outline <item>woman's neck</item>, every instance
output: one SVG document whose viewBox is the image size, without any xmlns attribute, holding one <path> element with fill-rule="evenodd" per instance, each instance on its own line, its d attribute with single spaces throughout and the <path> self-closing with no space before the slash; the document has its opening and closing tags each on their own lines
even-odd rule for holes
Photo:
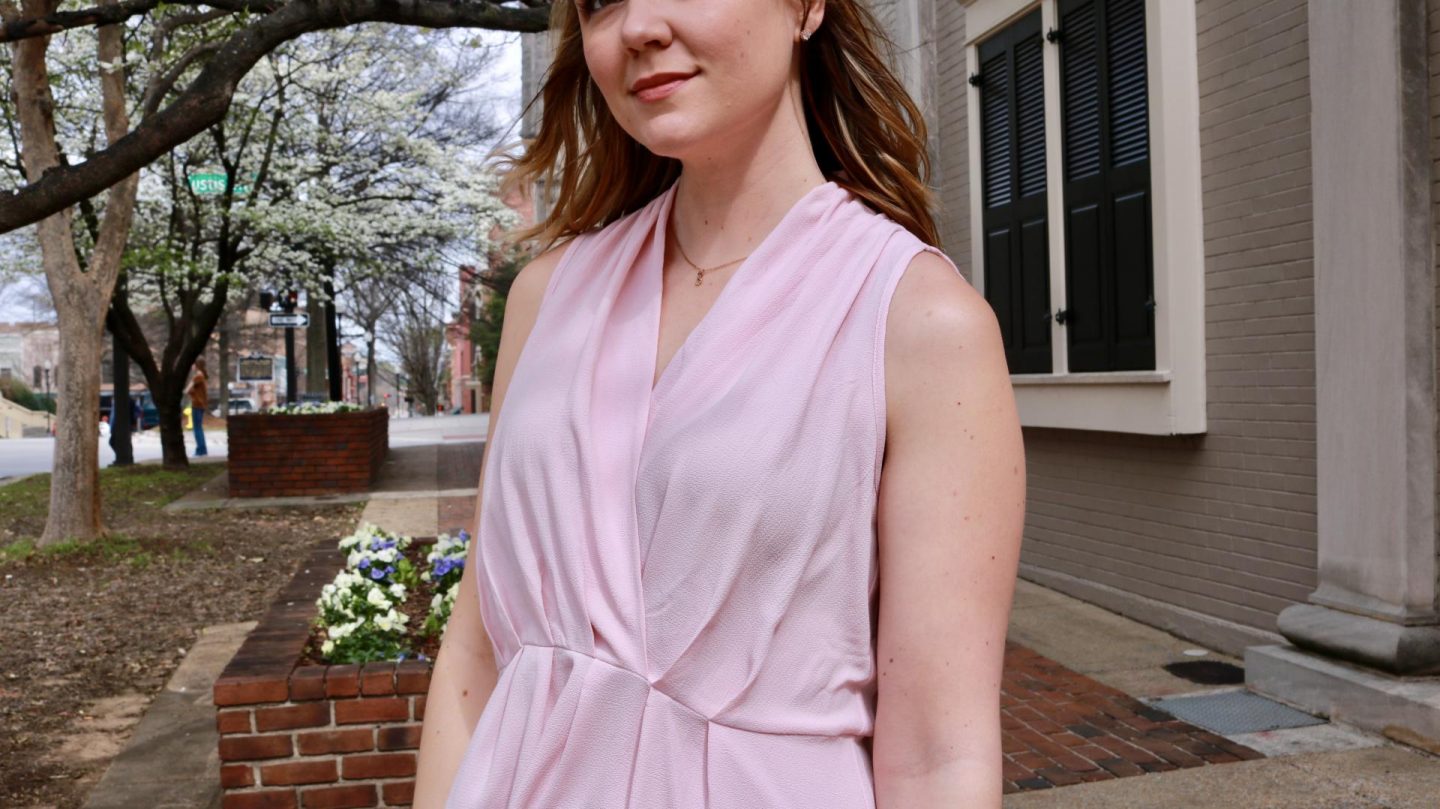
<svg viewBox="0 0 1440 809">
<path fill-rule="evenodd" d="M 702 266 L 714 266 L 746 255 L 756 247 L 802 196 L 826 181 L 815 159 L 801 113 L 782 103 L 774 119 L 759 127 L 759 133 L 749 138 L 735 131 L 723 151 L 683 160 L 670 220 L 675 235 L 691 260 Z"/>
</svg>

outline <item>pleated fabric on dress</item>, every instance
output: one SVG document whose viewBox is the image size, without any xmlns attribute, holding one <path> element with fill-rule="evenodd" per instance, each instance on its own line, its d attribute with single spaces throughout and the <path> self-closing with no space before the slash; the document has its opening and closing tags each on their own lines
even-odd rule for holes
<svg viewBox="0 0 1440 809">
<path fill-rule="evenodd" d="M 878 579 L 875 513 L 884 440 L 883 340 L 889 301 L 909 261 L 922 250 L 940 253 L 839 185 L 829 181 L 806 192 L 734 273 L 655 383 L 666 228 L 676 186 L 620 220 L 572 240 L 551 276 L 532 332 L 517 361 L 487 459 L 475 542 L 480 611 L 495 652 L 500 677 L 470 740 L 447 800 L 449 809 L 756 809 L 767 807 L 874 809 L 873 775 L 864 741 L 873 731 L 876 687 L 874 628 Z"/>
</svg>

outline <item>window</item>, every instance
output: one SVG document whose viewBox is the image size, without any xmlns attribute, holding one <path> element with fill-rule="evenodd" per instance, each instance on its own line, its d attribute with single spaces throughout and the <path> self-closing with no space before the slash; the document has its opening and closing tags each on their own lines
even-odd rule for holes
<svg viewBox="0 0 1440 809">
<path fill-rule="evenodd" d="M 1204 432 L 1204 298 L 1194 0 L 968 0 L 965 13 L 968 41 L 972 228 L 980 237 L 971 240 L 976 283 L 996 311 L 1024 424 L 1165 434 Z"/>
</svg>

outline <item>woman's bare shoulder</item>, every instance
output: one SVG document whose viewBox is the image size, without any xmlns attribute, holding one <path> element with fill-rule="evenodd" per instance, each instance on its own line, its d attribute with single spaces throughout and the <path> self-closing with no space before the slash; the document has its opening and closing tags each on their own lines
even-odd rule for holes
<svg viewBox="0 0 1440 809">
<path fill-rule="evenodd" d="M 897 438 L 909 424 L 924 424 L 922 414 L 941 415 L 944 403 L 970 397 L 977 405 L 981 399 L 1009 395 L 1009 377 L 1004 355 L 1003 341 L 993 308 L 948 259 L 926 250 L 915 255 L 894 290 L 886 326 L 885 351 L 888 422 Z"/>
</svg>

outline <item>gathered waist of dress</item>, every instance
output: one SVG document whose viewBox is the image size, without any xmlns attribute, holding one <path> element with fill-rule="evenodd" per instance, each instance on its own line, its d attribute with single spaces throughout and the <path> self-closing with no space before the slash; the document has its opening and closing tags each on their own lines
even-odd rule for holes
<svg viewBox="0 0 1440 809">
<path fill-rule="evenodd" d="M 684 713 L 701 722 L 737 731 L 775 736 L 811 737 L 829 739 L 850 737 L 858 741 L 867 737 L 869 733 L 835 733 L 796 731 L 785 731 L 748 727 L 712 717 L 693 707 L 685 700 L 666 691 L 639 672 L 600 657 L 568 647 L 533 643 L 520 643 L 517 652 L 498 669 L 501 676 L 530 650 L 583 660 L 586 664 L 599 665 L 612 673 L 634 681 L 636 686 L 642 686 L 651 693 L 662 698 Z"/>
</svg>

